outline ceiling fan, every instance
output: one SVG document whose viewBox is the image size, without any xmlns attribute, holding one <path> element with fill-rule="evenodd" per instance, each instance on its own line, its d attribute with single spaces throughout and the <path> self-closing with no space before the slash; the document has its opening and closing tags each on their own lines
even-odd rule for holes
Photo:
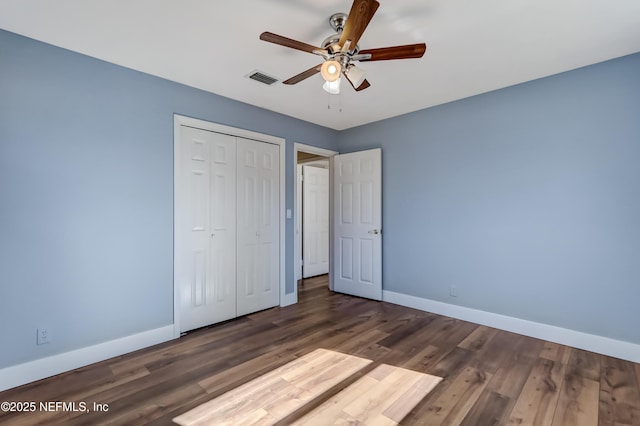
<svg viewBox="0 0 640 426">
<path fill-rule="evenodd" d="M 336 33 L 326 38 L 320 47 L 315 46 L 269 32 L 264 32 L 260 35 L 260 39 L 272 43 L 318 55 L 324 58 L 324 62 L 283 81 L 284 84 L 291 85 L 298 83 L 320 72 L 325 81 L 323 87 L 328 93 L 338 94 L 342 74 L 356 91 L 360 91 L 370 87 L 370 83 L 365 79 L 365 74 L 363 70 L 355 66 L 354 62 L 377 61 L 398 59 L 421 58 L 427 49 L 425 43 L 361 50 L 357 44 L 379 6 L 379 2 L 375 0 L 354 0 L 349 14 L 339 13 L 333 14 L 328 21 Z"/>
</svg>

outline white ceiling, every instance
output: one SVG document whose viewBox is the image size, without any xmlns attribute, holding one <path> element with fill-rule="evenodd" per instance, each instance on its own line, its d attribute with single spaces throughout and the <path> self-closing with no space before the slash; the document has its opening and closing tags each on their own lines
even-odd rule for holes
<svg viewBox="0 0 640 426">
<path fill-rule="evenodd" d="M 340 95 L 330 96 L 321 89 L 322 79 L 318 74 L 292 87 L 277 83 L 269 87 L 244 77 L 256 69 L 284 80 L 321 62 L 318 56 L 260 41 L 259 33 L 268 31 L 317 46 L 332 32 L 327 17 L 336 12 L 349 12 L 351 0 L 237 0 L 233 1 L 195 0 L 0 0 L 0 28 L 114 63 L 338 130 L 344 129 L 463 98 L 640 51 L 640 0 L 379 0 L 381 4 L 359 43 L 361 50 L 426 41 L 427 53 L 420 59 L 360 63 L 373 87 L 357 93 L 345 82 Z"/>
</svg>

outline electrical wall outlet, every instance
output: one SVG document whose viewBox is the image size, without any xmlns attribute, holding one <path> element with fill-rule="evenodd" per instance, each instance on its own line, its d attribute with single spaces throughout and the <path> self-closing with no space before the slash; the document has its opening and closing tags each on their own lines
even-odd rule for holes
<svg viewBox="0 0 640 426">
<path fill-rule="evenodd" d="M 37 345 L 48 344 L 51 340 L 51 336 L 47 328 L 38 328 L 37 331 Z"/>
<path fill-rule="evenodd" d="M 451 297 L 456 297 L 458 296 L 458 292 L 457 287 L 452 285 L 449 289 L 450 290 L 449 293 Z"/>
</svg>

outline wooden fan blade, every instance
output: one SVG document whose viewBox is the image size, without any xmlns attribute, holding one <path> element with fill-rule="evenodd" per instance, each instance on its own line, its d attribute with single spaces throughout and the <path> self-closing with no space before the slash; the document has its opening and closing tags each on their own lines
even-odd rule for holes
<svg viewBox="0 0 640 426">
<path fill-rule="evenodd" d="M 356 91 L 360 91 L 370 87 L 370 83 L 365 79 L 357 88 L 355 86 L 349 77 L 347 73 L 342 74 L 344 75 L 346 79 L 351 85 L 354 89 Z"/>
<path fill-rule="evenodd" d="M 296 84 L 320 72 L 321 64 L 318 65 L 313 67 L 303 72 L 284 81 L 283 80 L 283 84 L 291 85 Z"/>
<path fill-rule="evenodd" d="M 345 45 L 346 41 L 350 39 L 350 49 L 356 48 L 355 47 L 379 6 L 378 0 L 354 0 L 342 33 L 339 43 L 341 47 Z"/>
<path fill-rule="evenodd" d="M 362 59 L 359 61 L 372 61 L 389 60 L 400 59 L 419 58 L 423 56 L 426 50 L 426 44 L 424 43 L 407 45 L 373 49 L 362 50 L 358 52 L 358 55 L 371 54 L 371 59 Z"/>
<path fill-rule="evenodd" d="M 263 32 L 260 36 L 261 40 L 287 47 L 310 53 L 314 53 L 314 51 L 325 51 L 322 48 L 314 46 L 292 39 L 269 32 Z"/>
<path fill-rule="evenodd" d="M 369 82 L 365 79 L 359 87 L 354 89 L 357 91 L 357 92 L 365 89 L 371 86 Z"/>
</svg>

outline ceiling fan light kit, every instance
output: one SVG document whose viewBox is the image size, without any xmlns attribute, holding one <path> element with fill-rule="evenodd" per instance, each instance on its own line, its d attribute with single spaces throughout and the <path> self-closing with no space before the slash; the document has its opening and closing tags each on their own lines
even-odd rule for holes
<svg viewBox="0 0 640 426">
<path fill-rule="evenodd" d="M 340 77 L 344 75 L 356 92 L 370 87 L 370 83 L 366 80 L 364 71 L 356 67 L 353 62 L 419 58 L 423 56 L 426 50 L 426 44 L 422 43 L 374 49 L 360 50 L 357 44 L 379 6 L 378 0 L 354 0 L 349 14 L 339 13 L 333 14 L 329 19 L 329 25 L 337 33 L 326 38 L 322 43 L 322 47 L 318 47 L 269 32 L 265 32 L 260 35 L 261 40 L 318 55 L 324 58 L 324 63 L 296 75 L 283 82 L 288 85 L 296 84 L 320 72 L 324 80 L 323 89 L 328 92 L 334 94 L 339 93 Z"/>
<path fill-rule="evenodd" d="M 322 64 L 320 72 L 323 78 L 326 82 L 331 82 L 335 81 L 340 78 L 342 67 L 338 61 L 334 60 L 327 60 Z"/>
</svg>

